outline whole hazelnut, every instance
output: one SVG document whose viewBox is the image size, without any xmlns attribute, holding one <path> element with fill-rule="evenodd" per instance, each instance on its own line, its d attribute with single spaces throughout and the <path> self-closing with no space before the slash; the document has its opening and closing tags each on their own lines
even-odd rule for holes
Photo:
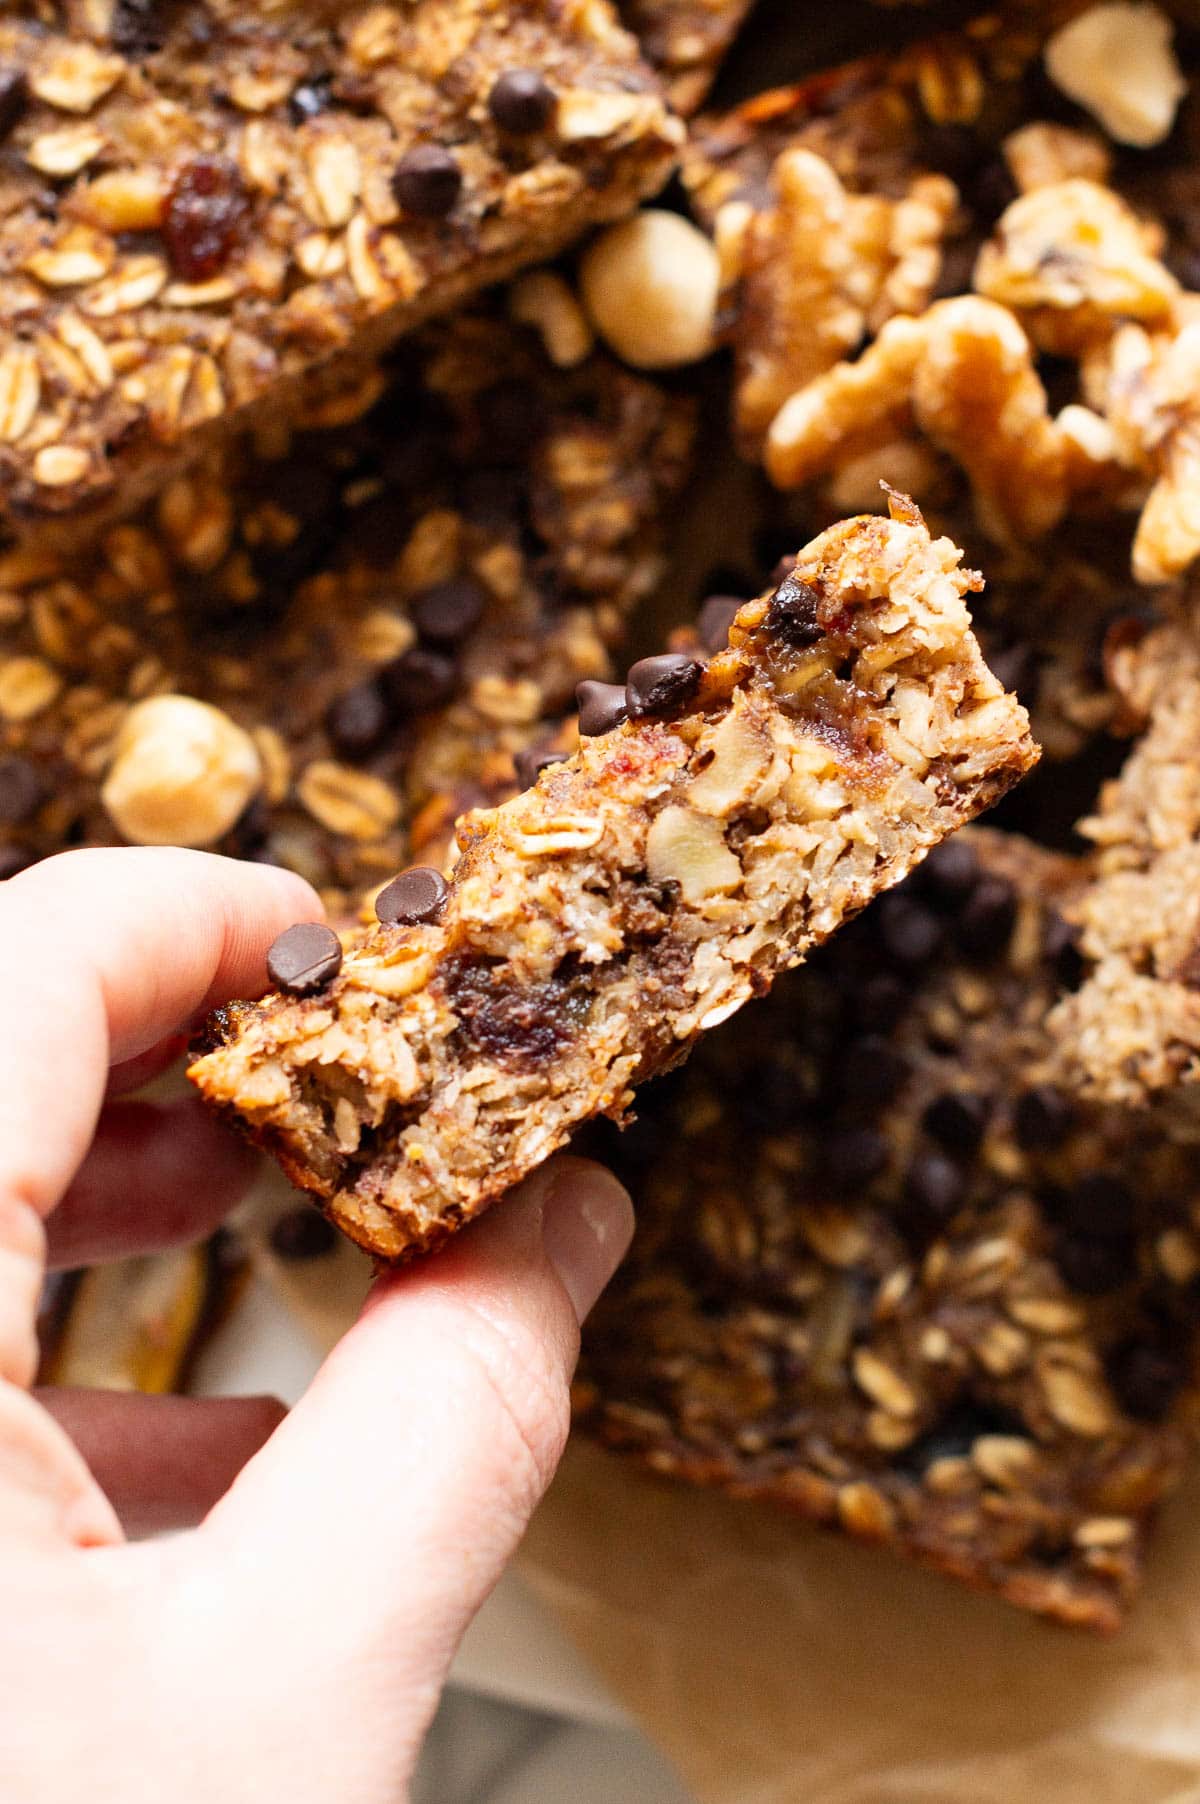
<svg viewBox="0 0 1200 1804">
<path fill-rule="evenodd" d="M 101 793 L 105 807 L 124 838 L 137 845 L 211 846 L 230 830 L 261 786 L 262 769 L 257 749 L 248 734 L 218 708 L 181 694 L 154 696 L 131 707 L 116 740 L 113 760 Z"/>
<path fill-rule="evenodd" d="M 702 232 L 678 215 L 661 209 L 647 209 L 603 232 L 585 252 L 579 273 L 584 307 L 600 335 L 627 363 L 642 369 L 670 368 L 694 362 L 711 352 L 720 281 L 719 260 L 714 246 Z"/>
</svg>

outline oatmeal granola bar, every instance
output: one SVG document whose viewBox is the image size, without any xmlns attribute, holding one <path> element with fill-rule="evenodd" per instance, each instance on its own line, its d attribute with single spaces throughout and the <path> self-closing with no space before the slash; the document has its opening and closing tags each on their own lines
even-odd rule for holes
<svg viewBox="0 0 1200 1804">
<path fill-rule="evenodd" d="M 243 6 L 233 0 L 15 0 L 0 19 L 0 314 L 12 329 L 0 356 L 0 510 L 21 524 L 114 506 L 126 511 L 233 423 L 294 405 L 305 382 L 337 362 L 376 355 L 391 338 L 521 266 L 548 257 L 595 221 L 621 216 L 668 177 L 682 133 L 605 0 L 363 0 L 338 9 L 318 0 Z"/>
<path fill-rule="evenodd" d="M 646 1090 L 628 1132 L 596 1131 L 586 1149 L 611 1161 L 634 1195 L 639 1225 L 630 1256 L 587 1324 L 575 1393 L 579 1427 L 664 1474 L 779 1503 L 813 1521 L 877 1543 L 1028 1610 L 1089 1630 L 1115 1630 L 1135 1594 L 1156 1502 L 1176 1481 L 1200 1420 L 1196 1364 L 1200 1259 L 1196 1154 L 1152 1131 L 1144 1118 L 1082 1104 L 1049 1081 L 1045 1015 L 1077 960 L 1062 912 L 1083 876 L 1069 861 L 1009 835 L 968 832 L 939 847 L 913 876 L 789 978 L 755 1011 L 709 1036 L 687 1069 Z"/>
<path fill-rule="evenodd" d="M 1193 610 L 1147 633 L 1115 663 L 1114 676 L 1130 722 L 1145 727 L 1117 778 L 1104 785 L 1095 811 L 1079 828 L 1096 847 L 1096 875 L 1074 905 L 1085 974 L 1079 988 L 1060 1002 L 1050 1019 L 1062 1080 L 1104 1101 L 1134 1105 L 1161 1104 L 1173 1129 L 1195 1135 L 1200 1074 L 1200 626 Z"/>
<path fill-rule="evenodd" d="M 340 943 L 328 930 L 294 929 L 273 950 L 274 994 L 221 1012 L 190 1074 L 207 1098 L 233 1115 L 350 1236 L 387 1260 L 437 1243 L 541 1162 L 588 1116 L 625 1112 L 635 1083 L 679 1061 L 695 1037 L 731 1014 L 915 864 L 932 845 L 997 798 L 1035 762 L 1025 714 L 981 662 L 962 595 L 979 584 L 948 540 L 932 541 L 912 503 L 894 496 L 891 517 L 844 522 L 807 547 L 784 582 L 737 613 L 727 648 L 705 665 L 680 654 L 640 661 L 625 687 L 584 685 L 579 754 L 544 771 L 535 788 L 494 811 L 466 817 L 451 887 L 431 871 L 407 873 L 378 898 L 379 927 Z"/>
<path fill-rule="evenodd" d="M 581 679 L 605 677 L 626 616 L 656 580 L 663 513 L 687 471 L 693 406 L 580 343 L 569 366 L 555 367 L 535 330 L 509 323 L 500 304 L 424 328 L 384 370 L 327 402 L 310 428 L 259 452 L 240 444 L 177 478 L 133 521 L 111 526 L 79 557 L 28 540 L 0 553 L 0 869 L 7 875 L 36 858 L 77 844 L 182 843 L 285 863 L 315 882 L 334 913 L 393 874 L 412 851 L 439 861 L 458 812 L 517 788 L 513 757 L 555 733 Z"/>
</svg>

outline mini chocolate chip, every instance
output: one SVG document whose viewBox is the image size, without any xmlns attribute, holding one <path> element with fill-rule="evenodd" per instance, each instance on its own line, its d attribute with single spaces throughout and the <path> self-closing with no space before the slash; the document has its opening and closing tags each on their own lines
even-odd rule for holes
<svg viewBox="0 0 1200 1804">
<path fill-rule="evenodd" d="M 882 1133 L 868 1125 L 840 1130 L 832 1135 L 826 1145 L 825 1156 L 829 1179 L 836 1188 L 844 1192 L 852 1192 L 869 1184 L 885 1170 L 889 1161 L 889 1143 Z"/>
<path fill-rule="evenodd" d="M 327 71 L 301 83 L 293 91 L 288 102 L 288 112 L 293 124 L 299 126 L 325 112 L 332 103 L 333 79 Z"/>
<path fill-rule="evenodd" d="M 997 955 L 1008 944 L 1016 919 L 1017 898 L 1014 886 L 1005 879 L 989 874 L 980 880 L 957 917 L 956 930 L 960 942 L 967 951 L 980 958 Z"/>
<path fill-rule="evenodd" d="M 943 936 L 942 926 L 934 914 L 914 899 L 906 895 L 886 896 L 875 910 L 876 923 L 885 949 L 901 964 L 913 967 L 927 963 L 939 949 Z"/>
<path fill-rule="evenodd" d="M 535 748 L 529 748 L 516 754 L 514 761 L 517 779 L 523 789 L 531 788 L 543 770 L 566 760 L 568 754 L 560 751 L 540 751 Z"/>
<path fill-rule="evenodd" d="M 335 1247 L 338 1237 L 334 1226 L 314 1208 L 302 1205 L 282 1215 L 273 1223 L 269 1233 L 269 1244 L 278 1257 L 288 1262 L 306 1262 L 328 1255 Z"/>
<path fill-rule="evenodd" d="M 1059 1147 L 1070 1133 L 1074 1119 L 1074 1107 L 1063 1091 L 1051 1084 L 1040 1084 L 1025 1090 L 1018 1095 L 1013 1110 L 1013 1132 L 1018 1145 L 1027 1151 L 1048 1151 Z"/>
<path fill-rule="evenodd" d="M 634 719 L 657 715 L 668 715 L 681 710 L 695 693 L 703 675 L 703 664 L 684 653 L 665 653 L 638 660 L 627 673 L 625 696 L 629 718 Z"/>
<path fill-rule="evenodd" d="M 586 737 L 604 734 L 621 724 L 627 719 L 626 692 L 623 686 L 588 679 L 578 684 L 575 693 L 579 714 L 579 733 Z"/>
<path fill-rule="evenodd" d="M 383 671 L 382 678 L 386 693 L 395 707 L 404 713 L 419 713 L 442 706 L 454 697 L 457 687 L 457 669 L 452 659 L 421 647 L 414 647 L 394 660 Z"/>
<path fill-rule="evenodd" d="M 979 880 L 980 870 L 977 854 L 969 842 L 958 836 L 954 836 L 934 846 L 917 872 L 922 886 L 938 899 L 959 904 L 969 895 Z"/>
<path fill-rule="evenodd" d="M 1059 984 L 1068 989 L 1077 989 L 1082 982 L 1086 969 L 1085 961 L 1079 949 L 1079 929 L 1056 911 L 1047 916 L 1043 929 L 1042 946 L 1043 955 L 1052 966 Z"/>
<path fill-rule="evenodd" d="M 820 596 L 817 589 L 790 573 L 780 585 L 770 603 L 766 615 L 766 627 L 789 646 L 796 648 L 810 647 L 822 638 L 823 632 L 819 619 Z"/>
<path fill-rule="evenodd" d="M 379 678 L 369 678 L 352 687 L 332 703 L 325 716 L 326 728 L 335 747 L 341 754 L 352 759 L 364 757 L 377 748 L 387 735 L 391 722 L 391 711 Z"/>
<path fill-rule="evenodd" d="M 898 976 L 890 972 L 879 972 L 866 979 L 861 985 L 856 985 L 852 998 L 854 1013 L 864 1027 L 875 1028 L 885 1031 L 897 1025 L 908 1009 L 911 992 Z"/>
<path fill-rule="evenodd" d="M 5 881 L 17 875 L 37 861 L 37 854 L 29 848 L 14 844 L 0 846 L 0 881 Z"/>
<path fill-rule="evenodd" d="M 909 1447 L 903 1456 L 904 1464 L 922 1472 L 937 1459 L 968 1457 L 976 1440 L 985 1435 L 1025 1435 L 1028 1426 L 1019 1419 L 981 1400 L 962 1398 L 954 1402 L 927 1433 Z"/>
<path fill-rule="evenodd" d="M 556 106 L 555 93 L 540 72 L 534 69 L 512 69 L 501 74 L 492 86 L 487 103 L 492 118 L 501 129 L 516 135 L 529 135 L 543 130 L 553 116 Z"/>
<path fill-rule="evenodd" d="M 408 214 L 422 218 L 443 218 L 452 211 L 461 193 L 463 182 L 462 172 L 455 158 L 445 148 L 427 143 L 417 145 L 402 158 L 393 173 L 392 187 L 396 200 Z"/>
<path fill-rule="evenodd" d="M 917 1155 L 913 1160 L 905 1177 L 905 1196 L 910 1206 L 918 1211 L 933 1225 L 940 1226 L 949 1221 L 961 1205 L 966 1193 L 966 1177 L 960 1166 L 940 1153 L 929 1152 Z"/>
<path fill-rule="evenodd" d="M 842 1067 L 841 1084 L 846 1093 L 854 1102 L 870 1107 L 880 1107 L 893 1100 L 909 1077 L 911 1068 L 908 1060 L 881 1035 L 869 1034 L 852 1042 L 848 1050 Z"/>
<path fill-rule="evenodd" d="M 29 89 L 27 79 L 22 70 L 4 66 L 0 71 L 0 142 L 4 141 L 20 121 L 29 105 Z"/>
<path fill-rule="evenodd" d="M 270 948 L 267 957 L 267 975 L 279 989 L 300 996 L 314 993 L 336 976 L 341 967 L 343 955 L 340 942 L 332 929 L 321 923 L 308 922 L 294 925 L 279 935 Z"/>
<path fill-rule="evenodd" d="M 710 653 L 719 652 L 727 647 L 729 630 L 736 615 L 744 603 L 736 597 L 714 594 L 704 600 L 697 615 L 696 630 L 703 648 Z"/>
<path fill-rule="evenodd" d="M 1149 1345 L 1134 1343 L 1117 1348 L 1108 1360 L 1108 1377 L 1114 1392 L 1125 1411 L 1135 1419 L 1157 1423 L 1166 1419 L 1176 1398 L 1190 1376 L 1187 1362 L 1182 1354 Z"/>
<path fill-rule="evenodd" d="M 0 821 L 8 825 L 16 825 L 26 822 L 35 814 L 46 798 L 46 787 L 38 770 L 29 760 L 17 755 L 0 756 Z"/>
<path fill-rule="evenodd" d="M 978 1150 L 982 1140 L 989 1112 L 989 1104 L 986 1098 L 975 1092 L 948 1091 L 933 1099 L 926 1109 L 922 1119 L 923 1128 L 947 1150 L 970 1156 Z"/>
<path fill-rule="evenodd" d="M 1099 1171 L 1086 1174 L 1075 1183 L 1066 1199 L 1066 1217 L 1069 1225 L 1080 1233 L 1097 1239 L 1114 1240 L 1126 1239 L 1130 1234 L 1134 1207 L 1134 1195 L 1124 1182 L 1110 1173 Z"/>
<path fill-rule="evenodd" d="M 489 463 L 519 463 L 527 466 L 531 449 L 544 434 L 548 421 L 545 398 L 531 382 L 513 379 L 496 383 L 479 394 L 475 404 L 481 435 L 481 452 Z M 510 480 L 510 508 L 520 496 L 524 481 L 524 475 Z"/>
<path fill-rule="evenodd" d="M 431 922 L 441 914 L 449 897 L 449 885 L 441 873 L 431 867 L 415 867 L 396 876 L 380 893 L 375 904 L 377 918 L 386 925 L 413 925 Z"/>
<path fill-rule="evenodd" d="M 1067 1233 L 1059 1237 L 1054 1250 L 1055 1263 L 1069 1288 L 1084 1296 L 1097 1296 L 1110 1293 L 1122 1287 L 1133 1274 L 1133 1245 L 1131 1240 L 1105 1240 L 1082 1234 Z"/>
<path fill-rule="evenodd" d="M 469 576 L 460 576 L 427 588 L 414 598 L 411 609 L 412 620 L 421 638 L 439 647 L 452 647 L 467 637 L 479 622 L 486 607 L 487 593 L 479 582 Z"/>
</svg>

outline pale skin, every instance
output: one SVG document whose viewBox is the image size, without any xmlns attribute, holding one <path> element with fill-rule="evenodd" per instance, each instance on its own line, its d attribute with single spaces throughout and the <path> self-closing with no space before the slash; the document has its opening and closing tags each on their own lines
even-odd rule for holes
<svg viewBox="0 0 1200 1804">
<path fill-rule="evenodd" d="M 364 1312 L 287 1418 L 273 1399 L 189 1401 L 31 1390 L 36 1365 L 35 1308 L 45 1270 L 191 1240 L 211 1229 L 242 1192 L 254 1169 L 249 1153 L 193 1101 L 153 1106 L 121 1098 L 175 1056 L 190 1025 L 218 1001 L 262 988 L 267 945 L 289 923 L 321 917 L 316 895 L 291 874 L 189 851 L 128 849 L 64 854 L 0 886 L 0 1652 L 0 1762 L 4 1794 L 27 1804 L 149 1804 L 262 1804 L 394 1804 L 402 1798 L 459 1638 L 507 1563 L 562 1451 L 579 1326 L 625 1249 L 633 1226 L 629 1198 L 609 1174 L 576 1158 L 555 1160 L 436 1257 L 378 1283 Z M 132 1536 L 164 1527 L 178 1532 L 141 1542 Z"/>
</svg>

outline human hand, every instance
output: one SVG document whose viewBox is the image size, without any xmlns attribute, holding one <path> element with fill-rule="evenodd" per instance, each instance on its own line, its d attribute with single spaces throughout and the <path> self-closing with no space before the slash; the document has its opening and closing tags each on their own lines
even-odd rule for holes
<svg viewBox="0 0 1200 1804">
<path fill-rule="evenodd" d="M 70 852 L 0 886 L 0 1596 L 0 1764 L 6 1796 L 28 1804 L 104 1801 L 391 1804 L 401 1799 L 457 1643 L 509 1558 L 557 1462 L 567 1430 L 567 1386 L 582 1320 L 625 1249 L 633 1225 L 628 1197 L 608 1173 L 576 1159 L 556 1159 L 435 1258 L 379 1281 L 364 1312 L 287 1419 L 271 1400 L 197 1401 L 29 1391 L 36 1365 L 35 1311 L 45 1268 L 157 1248 L 207 1232 L 233 1203 L 254 1169 L 251 1155 L 190 1100 L 158 1107 L 119 1099 L 171 1059 L 189 1025 L 216 1003 L 262 984 L 267 945 L 286 924 L 320 915 L 312 890 L 281 870 L 178 850 Z M 196 1529 L 130 1545 L 121 1527 L 172 1527 L 208 1511 Z"/>
</svg>

